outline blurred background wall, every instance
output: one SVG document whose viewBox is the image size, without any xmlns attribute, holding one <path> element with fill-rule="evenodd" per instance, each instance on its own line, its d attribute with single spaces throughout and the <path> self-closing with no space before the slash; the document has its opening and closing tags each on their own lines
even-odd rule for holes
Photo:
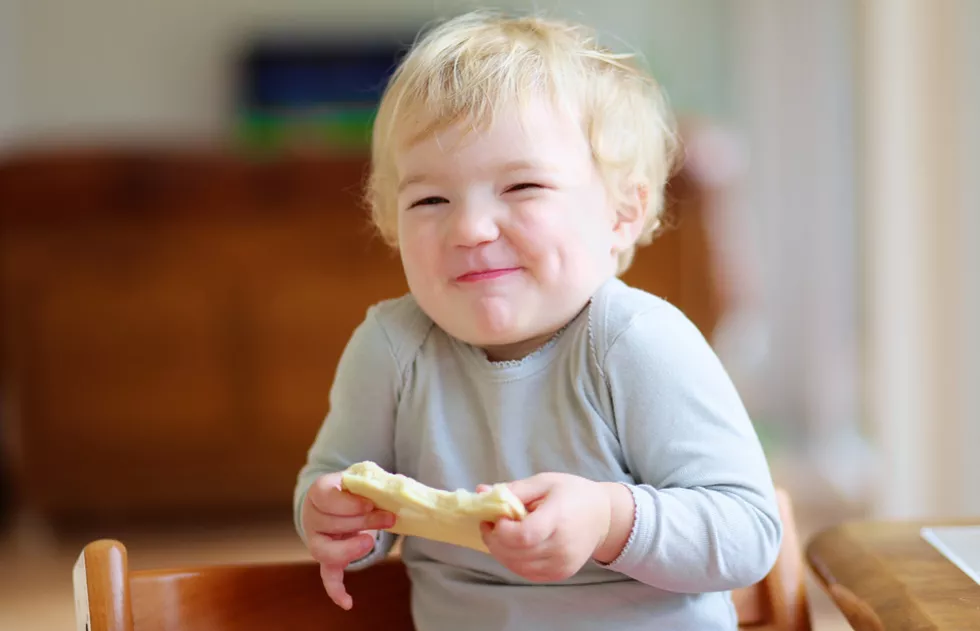
<svg viewBox="0 0 980 631">
<path fill-rule="evenodd" d="M 962 318 L 965 340 L 965 360 L 962 369 L 963 381 L 966 385 L 963 389 L 964 424 L 966 428 L 962 450 L 967 451 L 966 460 L 973 467 L 966 475 L 966 480 L 980 480 L 980 459 L 972 458 L 969 445 L 980 445 L 980 389 L 973 388 L 970 377 L 980 375 L 980 330 L 971 324 L 980 322 L 980 278 L 968 271 L 980 269 L 980 250 L 975 245 L 980 233 L 980 178 L 974 177 L 980 170 L 980 157 L 976 148 L 980 146 L 980 118 L 970 113 L 980 112 L 980 65 L 974 62 L 980 59 L 980 39 L 972 36 L 974 26 L 980 24 L 980 3 L 965 3 L 964 14 L 959 21 L 957 39 L 963 47 L 961 63 L 964 68 L 960 112 L 963 129 L 959 150 L 957 178 L 959 182 L 960 196 L 959 212 L 963 218 L 963 228 L 957 250 L 963 253 L 962 269 L 967 270 L 966 297 Z M 980 513 L 980 494 L 965 485 L 963 493 L 969 512 Z"/>
<path fill-rule="evenodd" d="M 129 3 L 121 0 L 94 0 L 85 4 L 47 0 L 32 2 L 5 0 L 6 28 L 15 38 L 4 40 L 16 63 L 18 131 L 30 137 L 113 137 L 118 135 L 216 137 L 227 131 L 229 107 L 229 68 L 238 46 L 257 30 L 327 27 L 370 34 L 380 30 L 414 30 L 432 19 L 476 7 L 523 9 L 533 6 L 545 12 L 583 19 L 598 28 L 614 44 L 646 54 L 659 77 L 670 87 L 671 98 L 678 107 L 716 116 L 731 113 L 729 3 L 710 0 L 684 2 L 617 0 L 599 6 L 586 0 L 506 1 L 493 3 L 439 0 L 367 0 L 356 3 L 296 0 L 272 3 L 249 0 L 219 0 L 203 3 L 186 0 Z"/>
<path fill-rule="evenodd" d="M 965 29 L 976 27 L 976 3 L 951 0 L 937 3 L 875 2 L 865 4 L 860 23 L 865 34 L 862 47 L 861 192 L 862 250 L 864 261 L 862 344 L 868 378 L 864 410 L 874 432 L 879 461 L 875 509 L 882 514 L 896 516 L 980 511 L 976 489 L 975 440 L 980 411 L 973 393 L 977 380 L 975 318 L 976 288 L 976 214 L 980 204 L 972 183 L 980 155 L 975 147 L 976 49 Z"/>
<path fill-rule="evenodd" d="M 19 6 L 9 0 L 4 0 L 0 5 L 0 143 L 8 143 L 18 131 L 17 127 L 18 119 L 16 105 L 19 99 L 19 90 L 17 85 L 17 73 L 19 69 L 18 44 L 17 39 L 19 20 Z"/>
</svg>

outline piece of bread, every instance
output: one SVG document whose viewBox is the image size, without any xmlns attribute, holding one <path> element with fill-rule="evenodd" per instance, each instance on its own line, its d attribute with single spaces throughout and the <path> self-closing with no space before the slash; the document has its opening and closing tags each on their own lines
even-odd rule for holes
<svg viewBox="0 0 980 631">
<path fill-rule="evenodd" d="M 365 461 L 350 466 L 342 475 L 342 488 L 350 493 L 369 499 L 377 508 L 396 514 L 396 524 L 387 530 L 396 534 L 419 537 L 488 552 L 480 532 L 481 522 L 494 522 L 501 518 L 522 519 L 527 515 L 527 510 L 518 498 L 503 484 L 492 485 L 491 490 L 481 493 L 459 490 L 453 492 L 435 489 L 403 475 L 389 473 L 373 462 Z"/>
</svg>

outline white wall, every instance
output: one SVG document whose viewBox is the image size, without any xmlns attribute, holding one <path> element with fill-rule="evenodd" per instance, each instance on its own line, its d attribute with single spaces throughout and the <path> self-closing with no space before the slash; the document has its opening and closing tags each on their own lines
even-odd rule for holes
<svg viewBox="0 0 980 631">
<path fill-rule="evenodd" d="M 976 119 L 976 89 L 977 48 L 975 41 L 977 10 L 971 1 L 874 0 L 865 4 L 865 76 L 870 78 L 863 116 L 866 123 L 864 171 L 868 174 L 864 249 L 867 254 L 868 317 L 866 323 L 870 413 L 883 460 L 875 507 L 880 516 L 906 518 L 958 515 L 977 511 L 978 441 L 977 352 L 977 257 L 978 221 L 977 160 Z"/>
<path fill-rule="evenodd" d="M 223 132 L 227 123 L 229 78 L 234 47 L 254 26 L 327 24 L 346 30 L 383 27 L 415 26 L 440 14 L 445 15 L 488 3 L 462 0 L 285 0 L 270 2 L 263 0 L 171 0 L 164 2 L 121 0 L 31 0 L 24 3 L 20 29 L 18 70 L 22 78 L 22 130 L 30 137 L 113 137 L 123 134 L 149 135 L 170 138 L 212 136 Z M 724 0 L 691 0 L 681 3 L 665 0 L 504 0 L 494 3 L 499 9 L 532 7 L 587 20 L 605 34 L 647 53 L 651 63 L 669 83 L 672 97 L 681 107 L 715 113 L 724 111 L 726 98 L 725 7 Z"/>
<path fill-rule="evenodd" d="M 15 138 L 20 126 L 19 93 L 18 79 L 19 75 L 19 48 L 20 0 L 0 0 L 0 149 L 12 142 Z"/>
<path fill-rule="evenodd" d="M 963 228 L 960 232 L 959 251 L 963 254 L 961 264 L 965 271 L 964 304 L 962 315 L 964 341 L 960 375 L 964 429 L 964 436 L 960 445 L 961 459 L 966 468 L 960 499 L 965 513 L 980 516 L 980 460 L 977 456 L 980 449 L 980 384 L 980 308 L 980 274 L 975 273 L 980 267 L 980 152 L 980 39 L 976 35 L 980 27 L 980 3 L 973 0 L 957 0 L 960 18 L 959 22 L 958 39 L 962 48 L 960 52 L 961 90 L 959 94 L 960 105 L 957 119 L 962 131 L 960 146 L 958 178 L 960 187 L 959 214 Z"/>
<path fill-rule="evenodd" d="M 764 281 L 764 314 L 770 327 L 769 356 L 758 379 L 761 388 L 772 393 L 769 412 L 777 423 L 800 428 L 811 458 L 825 478 L 858 500 L 868 473 L 876 474 L 869 498 L 877 516 L 902 518 L 980 513 L 980 388 L 980 247 L 980 39 L 980 4 L 972 0 L 872 0 L 866 3 L 744 0 L 736 14 L 740 120 L 744 120 L 750 154 L 742 216 L 755 219 L 759 261 Z M 875 449 L 868 452 L 854 430 L 866 428 Z"/>
<path fill-rule="evenodd" d="M 740 196 L 738 216 L 752 224 L 753 243 L 742 247 L 755 262 L 762 285 L 756 308 L 766 358 L 753 378 L 763 406 L 759 414 L 798 448 L 837 491 L 858 498 L 866 492 L 867 456 L 860 433 L 859 300 L 857 249 L 857 187 L 855 130 L 858 98 L 854 82 L 856 52 L 853 39 L 855 15 L 851 0 L 741 0 L 734 19 L 738 118 L 748 150 L 748 166 Z"/>
</svg>

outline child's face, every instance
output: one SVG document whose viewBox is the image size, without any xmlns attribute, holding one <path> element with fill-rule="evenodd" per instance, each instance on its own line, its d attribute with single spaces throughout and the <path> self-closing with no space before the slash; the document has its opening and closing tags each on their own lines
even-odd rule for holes
<svg viewBox="0 0 980 631">
<path fill-rule="evenodd" d="M 423 310 L 449 334 L 486 350 L 492 360 L 517 359 L 543 343 L 582 309 L 598 286 L 616 272 L 616 213 L 593 159 L 579 120 L 539 100 L 520 114 L 516 110 L 498 111 L 493 126 L 476 133 L 466 124 L 455 126 L 410 145 L 395 156 L 400 186 L 398 197 L 398 237 L 402 261 L 410 289 Z"/>
</svg>

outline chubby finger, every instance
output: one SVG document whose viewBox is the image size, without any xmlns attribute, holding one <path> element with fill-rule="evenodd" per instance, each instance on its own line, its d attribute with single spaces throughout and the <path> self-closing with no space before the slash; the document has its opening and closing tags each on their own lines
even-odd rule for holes
<svg viewBox="0 0 980 631">
<path fill-rule="evenodd" d="M 490 551 L 491 555 L 497 556 L 496 549 L 499 545 L 493 537 L 493 533 L 495 526 L 495 524 L 491 522 L 481 522 L 479 527 L 482 539 L 484 543 Z"/>
<path fill-rule="evenodd" d="M 352 562 L 368 554 L 374 546 L 375 540 L 373 536 L 363 533 L 348 538 L 340 539 L 335 539 L 328 536 L 316 534 L 312 537 L 310 543 L 310 551 L 313 558 L 322 564 L 343 568 Z"/>
<path fill-rule="evenodd" d="M 555 487 L 555 480 L 553 475 L 545 474 L 539 474 L 531 477 L 511 482 L 507 485 L 509 489 L 520 501 L 526 505 L 531 504 L 545 497 Z"/>
<path fill-rule="evenodd" d="M 344 583 L 344 569 L 320 563 L 320 575 L 326 592 L 333 602 L 345 610 L 350 610 L 353 605 L 352 597 L 347 592 Z"/>
<path fill-rule="evenodd" d="M 319 513 L 343 516 L 354 516 L 361 515 L 371 512 L 375 508 L 372 502 L 364 498 L 357 496 L 332 485 L 325 477 L 317 481 L 309 494 L 310 502 Z"/>
<path fill-rule="evenodd" d="M 574 569 L 561 562 L 559 558 L 552 556 L 529 559 L 502 559 L 501 564 L 514 573 L 530 581 L 541 583 L 558 582 L 566 579 L 575 574 Z"/>
<path fill-rule="evenodd" d="M 561 558 L 550 539 L 543 544 L 536 548 L 525 549 L 504 547 L 491 540 L 486 541 L 491 554 L 499 563 L 512 572 L 528 580 L 536 582 L 545 582 L 567 578 L 567 576 L 559 576 L 559 571 L 562 564 Z M 490 532 L 488 527 L 484 532 Z"/>
<path fill-rule="evenodd" d="M 326 515 L 322 514 L 311 518 L 309 524 L 313 531 L 322 534 L 334 536 L 356 533 L 366 530 L 381 530 L 392 527 L 397 519 L 391 512 L 375 510 L 365 515 L 349 516 Z"/>
<path fill-rule="evenodd" d="M 492 486 L 491 485 L 483 484 L 478 484 L 476 488 L 476 493 L 479 493 L 477 494 L 488 492 L 492 490 Z"/>
<path fill-rule="evenodd" d="M 502 547 L 518 549 L 530 549 L 540 546 L 553 536 L 558 526 L 557 511 L 549 508 L 547 503 L 543 503 L 522 520 L 500 519 L 496 523 L 488 537 Z"/>
</svg>

